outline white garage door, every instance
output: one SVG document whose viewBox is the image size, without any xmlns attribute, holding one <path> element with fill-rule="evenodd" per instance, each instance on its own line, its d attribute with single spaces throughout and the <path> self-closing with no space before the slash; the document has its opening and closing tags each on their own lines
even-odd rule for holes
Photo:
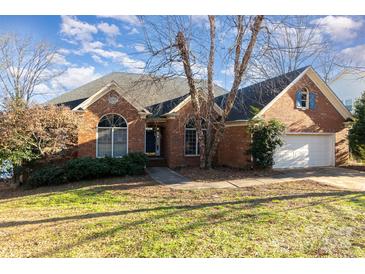
<svg viewBox="0 0 365 274">
<path fill-rule="evenodd" d="M 334 165 L 334 135 L 317 135 L 309 134 L 307 135 L 286 135 L 284 138 L 284 145 L 278 149 L 274 155 L 274 162 L 275 160 L 274 168 L 296 168 L 309 167 L 332 166 Z"/>
</svg>

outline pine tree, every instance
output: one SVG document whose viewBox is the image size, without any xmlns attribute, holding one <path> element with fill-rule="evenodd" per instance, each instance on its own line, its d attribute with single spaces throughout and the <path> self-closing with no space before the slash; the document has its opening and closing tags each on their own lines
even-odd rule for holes
<svg viewBox="0 0 365 274">
<path fill-rule="evenodd" d="M 354 122 L 351 129 L 349 131 L 349 138 L 350 148 L 353 155 L 357 158 L 362 159 L 360 160 L 365 160 L 365 91 L 364 91 L 359 99 L 355 102 L 354 115 Z"/>
</svg>

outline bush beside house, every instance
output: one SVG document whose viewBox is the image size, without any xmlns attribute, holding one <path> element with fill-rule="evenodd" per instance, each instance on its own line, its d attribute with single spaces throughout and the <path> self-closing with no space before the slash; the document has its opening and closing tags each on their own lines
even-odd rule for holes
<svg viewBox="0 0 365 274">
<path fill-rule="evenodd" d="M 355 102 L 354 117 L 354 121 L 349 131 L 349 143 L 351 152 L 355 159 L 360 160 L 365 160 L 365 91 L 360 98 Z"/>
<path fill-rule="evenodd" d="M 64 159 L 72 152 L 77 144 L 77 130 L 79 122 L 77 114 L 73 112 L 67 107 L 55 106 L 27 105 L 24 101 L 20 100 L 9 101 L 5 106 L 4 110 L 0 112 L 0 167 L 4 168 L 8 168 L 8 174 L 12 168 L 13 182 L 16 184 L 23 183 L 27 176 L 27 170 L 37 161 L 48 163 L 57 159 Z"/>
<path fill-rule="evenodd" d="M 284 134 L 285 126 L 282 122 L 274 119 L 267 121 L 260 119 L 252 120 L 249 127 L 250 132 L 252 136 L 252 141 L 250 151 L 252 155 L 255 167 L 260 168 L 271 168 L 274 164 L 274 156 L 275 150 L 279 147 L 283 145 L 282 135 Z"/>
<path fill-rule="evenodd" d="M 33 172 L 25 183 L 26 187 L 32 188 L 44 186 L 58 185 L 87 179 L 91 179 L 111 177 L 115 176 L 136 175 L 144 174 L 144 169 L 147 163 L 147 157 L 142 153 L 131 153 L 121 158 L 89 158 L 89 157 L 73 159 L 60 166 L 52 165 L 41 168 Z"/>
</svg>

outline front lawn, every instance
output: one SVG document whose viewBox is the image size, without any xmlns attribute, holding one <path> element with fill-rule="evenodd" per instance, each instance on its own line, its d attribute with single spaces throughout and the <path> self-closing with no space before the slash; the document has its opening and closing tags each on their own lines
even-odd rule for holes
<svg viewBox="0 0 365 274">
<path fill-rule="evenodd" d="M 125 178 L 41 188 L 33 190 L 22 190 L 12 191 L 0 187 L 0 257 L 7 257 L 365 257 L 365 192 L 347 192 L 307 181 L 277 184 L 241 189 L 174 190 L 155 184 L 147 177 L 129 178 Z"/>
</svg>

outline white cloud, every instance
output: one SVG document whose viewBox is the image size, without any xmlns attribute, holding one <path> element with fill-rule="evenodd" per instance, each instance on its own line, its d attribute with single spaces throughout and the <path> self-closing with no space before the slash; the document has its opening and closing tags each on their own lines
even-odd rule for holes
<svg viewBox="0 0 365 274">
<path fill-rule="evenodd" d="M 41 84 L 40 84 L 34 87 L 34 90 L 35 94 L 40 95 L 47 95 L 51 93 L 51 90 L 48 85 L 47 85 L 43 83 Z"/>
<path fill-rule="evenodd" d="M 76 17 L 72 16 L 61 16 L 62 21 L 61 26 L 61 33 L 66 36 L 66 37 L 75 39 L 78 41 L 90 41 L 93 39 L 92 35 L 97 33 L 98 31 L 96 27 L 95 26 L 79 20 Z"/>
<path fill-rule="evenodd" d="M 115 25 L 102 22 L 95 26 L 79 20 L 75 17 L 69 16 L 62 16 L 61 33 L 65 35 L 66 38 L 73 42 L 77 41 L 81 48 L 73 51 L 74 54 L 82 55 L 85 54 L 90 54 L 91 58 L 97 63 L 105 65 L 111 61 L 120 64 L 125 69 L 130 72 L 143 72 L 146 62 L 132 58 L 126 53 L 112 49 L 107 46 L 118 47 L 122 45 L 116 44 L 113 38 L 120 33 L 119 28 Z M 99 29 L 108 36 L 108 40 L 104 43 L 93 39 L 93 34 L 97 33 Z M 138 18 L 135 16 L 118 16 L 118 20 L 124 21 L 128 21 L 136 26 Z M 79 68 L 80 71 L 92 68 L 94 67 Z M 86 78 L 91 78 L 86 75 Z M 67 73 L 63 74 L 67 76 Z"/>
<path fill-rule="evenodd" d="M 145 48 L 143 44 L 135 44 L 134 47 L 137 52 L 145 52 L 146 49 Z"/>
<path fill-rule="evenodd" d="M 64 48 L 61 48 L 57 50 L 57 52 L 63 55 L 67 55 L 71 53 L 72 52 L 68 49 Z"/>
<path fill-rule="evenodd" d="M 351 18 L 343 16 L 333 16 L 332 15 L 313 20 L 311 23 L 319 26 L 322 31 L 330 35 L 332 40 L 338 41 L 345 40 L 350 40 L 356 38 L 358 34 L 357 31 L 362 27 L 363 23 L 361 20 L 357 21 Z"/>
<path fill-rule="evenodd" d="M 91 41 L 89 42 L 85 42 L 82 44 L 82 48 L 81 51 L 85 53 L 91 52 L 96 49 L 101 49 L 104 45 L 105 44 L 99 41 Z"/>
<path fill-rule="evenodd" d="M 342 56 L 349 61 L 351 61 L 356 65 L 365 66 L 365 44 L 361 44 L 363 45 L 358 45 L 354 47 L 347 48 L 342 50 L 341 53 Z"/>
<path fill-rule="evenodd" d="M 141 24 L 141 23 L 137 16 L 133 15 L 111 15 L 109 16 L 97 16 L 99 17 L 106 18 L 110 18 L 127 23 L 137 26 Z"/>
<path fill-rule="evenodd" d="M 102 58 L 97 55 L 91 55 L 91 57 L 95 62 L 105 66 L 107 65 L 107 62 L 103 61 Z"/>
<path fill-rule="evenodd" d="M 128 33 L 130 35 L 137 34 L 140 32 L 136 29 L 138 28 L 133 27 Z"/>
<path fill-rule="evenodd" d="M 60 65 L 68 65 L 70 64 L 66 59 L 64 55 L 57 53 L 55 53 L 52 58 L 52 63 Z"/>
<path fill-rule="evenodd" d="M 65 91 L 73 89 L 91 81 L 101 77 L 101 75 L 95 72 L 95 68 L 91 66 L 87 66 L 83 67 L 71 67 L 67 69 L 64 73 L 54 78 L 47 83 L 43 83 L 35 86 L 34 90 L 37 95 L 37 101 L 45 101 L 54 96 L 59 95 Z"/>
<path fill-rule="evenodd" d="M 228 66 L 227 66 L 223 69 L 220 71 L 223 75 L 228 76 L 234 76 L 234 68 L 233 64 Z"/>
<path fill-rule="evenodd" d="M 87 52 L 92 54 L 92 56 L 93 60 L 99 63 L 104 63 L 105 61 L 101 58 L 109 59 L 113 60 L 112 61 L 121 65 L 128 71 L 130 72 L 139 73 L 143 72 L 143 71 L 145 67 L 145 62 L 143 61 L 132 58 L 126 53 L 119 51 L 110 50 L 106 50 L 101 48 L 89 48 Z"/>
<path fill-rule="evenodd" d="M 119 28 L 115 25 L 113 24 L 109 24 L 104 22 L 97 24 L 98 29 L 105 33 L 108 37 L 114 38 L 116 36 L 120 34 Z"/>
<path fill-rule="evenodd" d="M 73 67 L 69 68 L 61 75 L 52 80 L 51 81 L 51 89 L 55 91 L 64 90 L 69 90 L 78 87 L 82 85 L 98 78 L 102 76 L 100 74 L 95 72 L 95 68 L 92 66 L 85 66 L 83 67 Z"/>
</svg>

